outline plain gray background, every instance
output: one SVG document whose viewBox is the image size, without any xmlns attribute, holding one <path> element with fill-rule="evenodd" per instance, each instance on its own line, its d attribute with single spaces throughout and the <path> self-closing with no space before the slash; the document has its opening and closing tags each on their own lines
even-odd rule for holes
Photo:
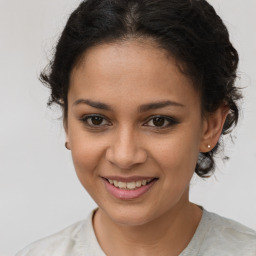
<svg viewBox="0 0 256 256">
<path fill-rule="evenodd" d="M 80 1 L 74 0 L 11 0 L 1 0 L 0 19 L 0 104 L 1 111 L 0 122 L 0 256 L 11 256 L 18 250 L 33 241 L 57 231 L 85 217 L 96 206 L 80 184 L 75 174 L 70 154 L 64 147 L 65 135 L 59 118 L 61 114 L 57 108 L 47 109 L 46 104 L 49 94 L 48 89 L 41 85 L 37 77 L 51 55 L 53 47 L 71 11 L 77 6 Z M 218 163 L 218 168 L 214 177 L 206 181 L 194 177 L 191 187 L 191 201 L 201 204 L 208 210 L 236 220 L 256 230 L 256 120 L 255 116 L 256 110 L 256 35 L 255 31 L 256 21 L 256 2 L 252 0 L 210 0 L 228 27 L 230 32 L 232 41 L 240 54 L 239 79 L 237 85 L 245 87 L 244 92 L 245 97 L 243 105 L 243 110 L 239 126 L 235 131 L 235 144 L 229 143 L 225 151 L 231 158 L 227 164 Z"/>
</svg>

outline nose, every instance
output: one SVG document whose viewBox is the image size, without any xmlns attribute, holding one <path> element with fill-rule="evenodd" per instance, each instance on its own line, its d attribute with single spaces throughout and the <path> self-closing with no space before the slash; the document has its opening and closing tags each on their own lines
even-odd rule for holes
<svg viewBox="0 0 256 256">
<path fill-rule="evenodd" d="M 134 134 L 134 132 L 129 129 L 125 128 L 127 129 L 122 129 L 114 135 L 112 140 L 106 152 L 106 156 L 107 160 L 116 166 L 121 169 L 130 169 L 134 166 L 138 164 L 141 164 L 145 162 L 147 158 L 147 153 L 145 149 L 140 144 L 140 140 L 138 137 L 139 135 Z"/>
</svg>

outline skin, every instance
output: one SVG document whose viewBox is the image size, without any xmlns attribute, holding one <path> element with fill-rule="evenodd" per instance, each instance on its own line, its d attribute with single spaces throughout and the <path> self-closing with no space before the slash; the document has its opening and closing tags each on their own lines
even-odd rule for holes
<svg viewBox="0 0 256 256">
<path fill-rule="evenodd" d="M 77 175 L 81 183 L 99 206 L 94 218 L 94 229 L 98 240 L 105 253 L 112 256 L 119 255 L 177 255 L 183 251 L 191 239 L 201 219 L 202 212 L 199 207 L 189 202 L 189 185 L 197 161 L 198 153 L 208 151 L 208 145 L 214 146 L 218 140 L 228 111 L 223 105 L 214 113 L 202 119 L 199 93 L 195 90 L 190 79 L 183 75 L 177 67 L 173 58 L 167 56 L 165 52 L 157 48 L 149 41 L 140 42 L 135 40 L 119 43 L 105 44 L 91 48 L 84 54 L 72 71 L 68 96 L 68 114 L 64 124 L 66 132 L 68 146 L 72 152 L 72 156 Z M 140 197 L 132 200 L 124 200 L 115 198 L 107 191 L 102 177 L 111 176 L 129 177 L 138 175 L 144 177 L 154 177 L 158 179 L 148 191 Z M 167 106 L 140 112 L 141 106 L 146 104 L 167 101 L 178 103 Z M 105 117 L 99 125 L 92 126 L 92 119 L 84 119 L 93 113 Z M 80 101 L 81 99 L 107 104 L 112 110 L 101 109 L 90 104 Z M 158 126 L 156 119 L 152 119 L 155 115 L 166 116 L 174 120 L 170 122 L 166 119 L 161 119 L 163 125 Z"/>
</svg>

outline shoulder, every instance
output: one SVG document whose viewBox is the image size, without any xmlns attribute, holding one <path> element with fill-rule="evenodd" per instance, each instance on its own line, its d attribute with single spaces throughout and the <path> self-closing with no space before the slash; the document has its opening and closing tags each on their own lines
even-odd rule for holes
<svg viewBox="0 0 256 256">
<path fill-rule="evenodd" d="M 90 229 L 90 224 L 91 214 L 87 219 L 77 222 L 58 232 L 54 234 L 34 242 L 17 253 L 15 256 L 61 256 L 59 255 L 65 256 L 80 255 L 79 250 L 81 244 L 84 244 L 84 239 L 86 239 L 83 233 L 88 229 L 88 225 Z"/>
<path fill-rule="evenodd" d="M 256 256 L 256 232 L 253 230 L 233 220 L 217 215 L 217 214 L 204 211 L 205 227 L 205 232 L 204 241 L 201 246 L 200 251 L 205 252 L 209 251 L 209 255 L 233 255 Z M 215 254 L 210 254 L 211 251 Z M 207 253 L 202 255 L 208 255 Z"/>
</svg>

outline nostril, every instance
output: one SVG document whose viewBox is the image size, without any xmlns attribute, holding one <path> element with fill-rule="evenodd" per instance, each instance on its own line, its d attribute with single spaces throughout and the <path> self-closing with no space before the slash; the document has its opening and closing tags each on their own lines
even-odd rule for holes
<svg viewBox="0 0 256 256">
<path fill-rule="evenodd" d="M 115 165 L 122 169 L 129 169 L 133 167 L 135 165 L 145 163 L 145 162 L 147 158 L 147 152 L 141 149 L 137 149 L 135 148 L 131 150 L 125 150 L 121 148 L 117 148 L 111 147 L 113 148 L 109 148 L 106 153 L 106 158 L 110 163 Z"/>
</svg>

